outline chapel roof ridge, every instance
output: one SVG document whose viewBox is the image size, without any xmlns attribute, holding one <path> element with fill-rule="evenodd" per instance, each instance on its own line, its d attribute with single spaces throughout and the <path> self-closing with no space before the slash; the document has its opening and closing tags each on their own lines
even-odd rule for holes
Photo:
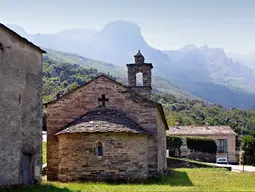
<svg viewBox="0 0 255 192">
<path fill-rule="evenodd" d="M 46 106 L 50 104 L 55 103 L 60 100 L 76 91 L 77 90 L 85 86 L 99 78 L 104 77 L 109 79 L 115 83 L 116 83 L 124 87 L 129 91 L 148 101 L 155 104 L 160 104 L 151 100 L 139 94 L 132 90 L 131 89 L 131 88 L 112 78 L 105 74 L 101 74 L 99 75 L 93 79 L 73 89 L 62 95 L 58 98 L 53 99 L 53 100 L 46 103 L 43 103 L 43 105 L 47 105 Z"/>
<path fill-rule="evenodd" d="M 55 103 L 59 101 L 69 95 L 73 93 L 77 90 L 89 84 L 99 78 L 104 77 L 110 80 L 119 85 L 124 87 L 129 92 L 135 95 L 143 100 L 143 101 L 148 102 L 156 106 L 159 111 L 166 129 L 167 130 L 169 129 L 166 121 L 164 112 L 163 108 L 161 104 L 153 101 L 153 100 L 147 98 L 139 94 L 132 90 L 131 89 L 131 88 L 119 82 L 105 74 L 101 74 L 99 75 L 93 79 L 84 84 L 79 86 L 68 92 L 63 95 L 62 95 L 58 98 L 56 98 L 53 100 L 43 104 L 43 105 L 47 107 L 47 106 Z"/>
</svg>

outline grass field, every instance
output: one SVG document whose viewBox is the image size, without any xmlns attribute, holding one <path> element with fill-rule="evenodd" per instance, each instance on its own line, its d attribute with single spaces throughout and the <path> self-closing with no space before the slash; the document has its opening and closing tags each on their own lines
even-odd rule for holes
<svg viewBox="0 0 255 192">
<path fill-rule="evenodd" d="M 157 192 L 180 191 L 255 191 L 255 173 L 250 173 L 246 172 L 242 173 L 238 173 L 222 170 L 224 169 L 202 168 L 198 168 L 190 169 L 184 168 L 182 169 L 176 169 L 169 175 L 164 177 L 159 181 L 155 181 L 147 183 L 133 184 L 91 183 L 71 183 L 49 182 L 43 182 L 42 186 L 37 186 L 33 188 L 15 189 L 10 189 L 5 191 L 20 192 L 120 192 L 124 191 L 131 192 Z"/>
</svg>

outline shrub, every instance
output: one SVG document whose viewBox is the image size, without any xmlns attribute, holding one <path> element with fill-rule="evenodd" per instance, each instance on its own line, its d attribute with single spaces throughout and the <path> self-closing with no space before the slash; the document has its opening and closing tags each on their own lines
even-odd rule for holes
<svg viewBox="0 0 255 192">
<path fill-rule="evenodd" d="M 167 144 L 167 148 L 169 151 L 169 155 L 172 156 L 177 156 L 175 155 L 177 151 L 180 154 L 178 155 L 179 157 L 181 152 L 180 148 L 182 144 L 182 138 L 177 136 L 167 136 L 166 140 Z"/>
<path fill-rule="evenodd" d="M 255 131 L 253 131 L 251 135 L 244 136 L 242 140 L 242 148 L 244 151 L 245 152 L 244 157 L 245 164 L 249 164 L 254 165 L 255 163 Z"/>
<path fill-rule="evenodd" d="M 211 153 L 216 154 L 217 150 L 217 146 L 215 140 L 213 139 L 198 137 L 187 137 L 187 148 L 192 151 L 203 152 L 207 153 Z"/>
</svg>

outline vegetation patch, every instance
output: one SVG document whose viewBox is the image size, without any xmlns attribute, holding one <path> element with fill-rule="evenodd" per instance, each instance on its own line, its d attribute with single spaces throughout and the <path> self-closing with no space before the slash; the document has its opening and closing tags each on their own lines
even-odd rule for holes
<svg viewBox="0 0 255 192">
<path fill-rule="evenodd" d="M 242 149 L 243 149 L 245 153 L 244 154 L 244 163 L 246 164 L 255 165 L 255 132 L 254 130 L 251 134 L 251 135 L 244 136 L 242 139 Z"/>
<path fill-rule="evenodd" d="M 13 192 L 70 192 L 123 192 L 129 191 L 132 192 L 153 192 L 184 191 L 255 191 L 255 173 L 244 172 L 238 173 L 234 172 L 226 171 L 222 169 L 202 168 L 186 169 L 188 168 L 182 168 L 180 169 L 174 169 L 170 174 L 163 177 L 159 180 L 152 181 L 149 183 L 127 184 L 113 183 L 78 183 L 80 182 L 72 183 L 48 182 L 44 181 L 41 186 L 37 186 L 30 188 L 18 189 L 14 189 L 4 190 L 4 192 L 10 191 Z"/>
<path fill-rule="evenodd" d="M 177 136 L 173 136 L 167 135 L 166 139 L 167 147 L 168 151 L 169 149 L 169 155 L 171 156 L 175 156 L 176 154 L 177 151 L 179 155 L 177 156 L 180 156 L 181 152 L 180 148 L 183 143 L 182 140 L 182 138 Z"/>
<path fill-rule="evenodd" d="M 186 137 L 187 147 L 189 150 L 194 151 L 209 153 L 211 153 L 216 154 L 217 148 L 216 141 L 213 139 L 201 137 Z"/>
<path fill-rule="evenodd" d="M 42 149 L 43 153 L 42 154 L 42 158 L 43 164 L 45 164 L 47 160 L 47 147 L 46 142 L 42 142 Z"/>
</svg>

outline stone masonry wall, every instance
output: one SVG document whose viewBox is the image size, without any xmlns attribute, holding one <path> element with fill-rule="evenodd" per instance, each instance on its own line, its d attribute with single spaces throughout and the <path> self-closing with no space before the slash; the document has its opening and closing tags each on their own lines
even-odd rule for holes
<svg viewBox="0 0 255 192">
<path fill-rule="evenodd" d="M 155 104 L 146 101 L 127 91 L 127 88 L 103 76 L 102 76 L 88 84 L 76 90 L 57 102 L 47 105 L 46 111 L 47 125 L 47 164 L 48 168 L 47 175 L 48 180 L 58 180 L 58 165 L 59 161 L 58 154 L 58 141 L 55 135 L 56 132 L 63 127 L 74 120 L 85 114 L 90 110 L 98 107 L 98 98 L 101 98 L 101 94 L 105 94 L 106 98 L 109 98 L 109 102 L 106 103 L 106 107 L 116 109 L 122 111 L 131 118 L 150 132 L 154 136 L 148 140 L 148 159 L 150 160 L 148 163 L 148 171 L 150 175 L 158 171 L 157 144 L 157 116 L 156 112 L 157 110 Z"/>
<path fill-rule="evenodd" d="M 150 87 L 136 86 L 138 87 L 131 87 L 132 90 L 141 95 L 149 99 L 151 98 L 151 92 L 152 88 Z"/>
<path fill-rule="evenodd" d="M 1 90 L 0 95 L 0 128 L 1 132 L 0 137 L 0 186 L 11 185 L 19 185 L 23 183 L 23 172 L 22 163 L 23 153 L 31 153 L 33 156 L 33 176 L 39 182 L 41 178 L 41 153 L 42 111 L 42 58 L 42 54 L 37 50 L 21 41 L 16 37 L 7 32 L 7 30 L 0 28 L 0 41 L 4 47 L 10 46 L 10 49 L 6 48 L 4 50 L 0 50 L 0 86 Z"/>
<path fill-rule="evenodd" d="M 148 136 L 139 134 L 117 133 L 84 133 L 82 134 L 65 134 L 59 135 L 59 155 L 60 159 L 59 168 L 59 175 L 58 177 L 60 181 L 88 180 L 93 181 L 97 180 L 100 181 L 122 180 L 129 181 L 136 179 L 143 179 L 147 177 L 148 173 L 147 150 Z M 99 142 L 103 144 L 103 156 L 99 157 L 93 152 Z"/>
<path fill-rule="evenodd" d="M 150 63 L 144 63 L 142 64 L 127 64 L 128 70 L 128 85 L 135 91 L 140 94 L 149 99 L 151 98 L 151 83 L 152 73 L 151 75 L 152 64 Z M 139 73 L 140 71 L 143 75 L 143 86 L 137 86 L 136 83 L 136 74 Z"/>
<path fill-rule="evenodd" d="M 158 167 L 160 172 L 162 172 L 166 170 L 167 168 L 166 148 L 166 131 L 165 126 L 159 113 L 158 111 L 157 114 L 157 131 L 158 149 Z"/>
</svg>

